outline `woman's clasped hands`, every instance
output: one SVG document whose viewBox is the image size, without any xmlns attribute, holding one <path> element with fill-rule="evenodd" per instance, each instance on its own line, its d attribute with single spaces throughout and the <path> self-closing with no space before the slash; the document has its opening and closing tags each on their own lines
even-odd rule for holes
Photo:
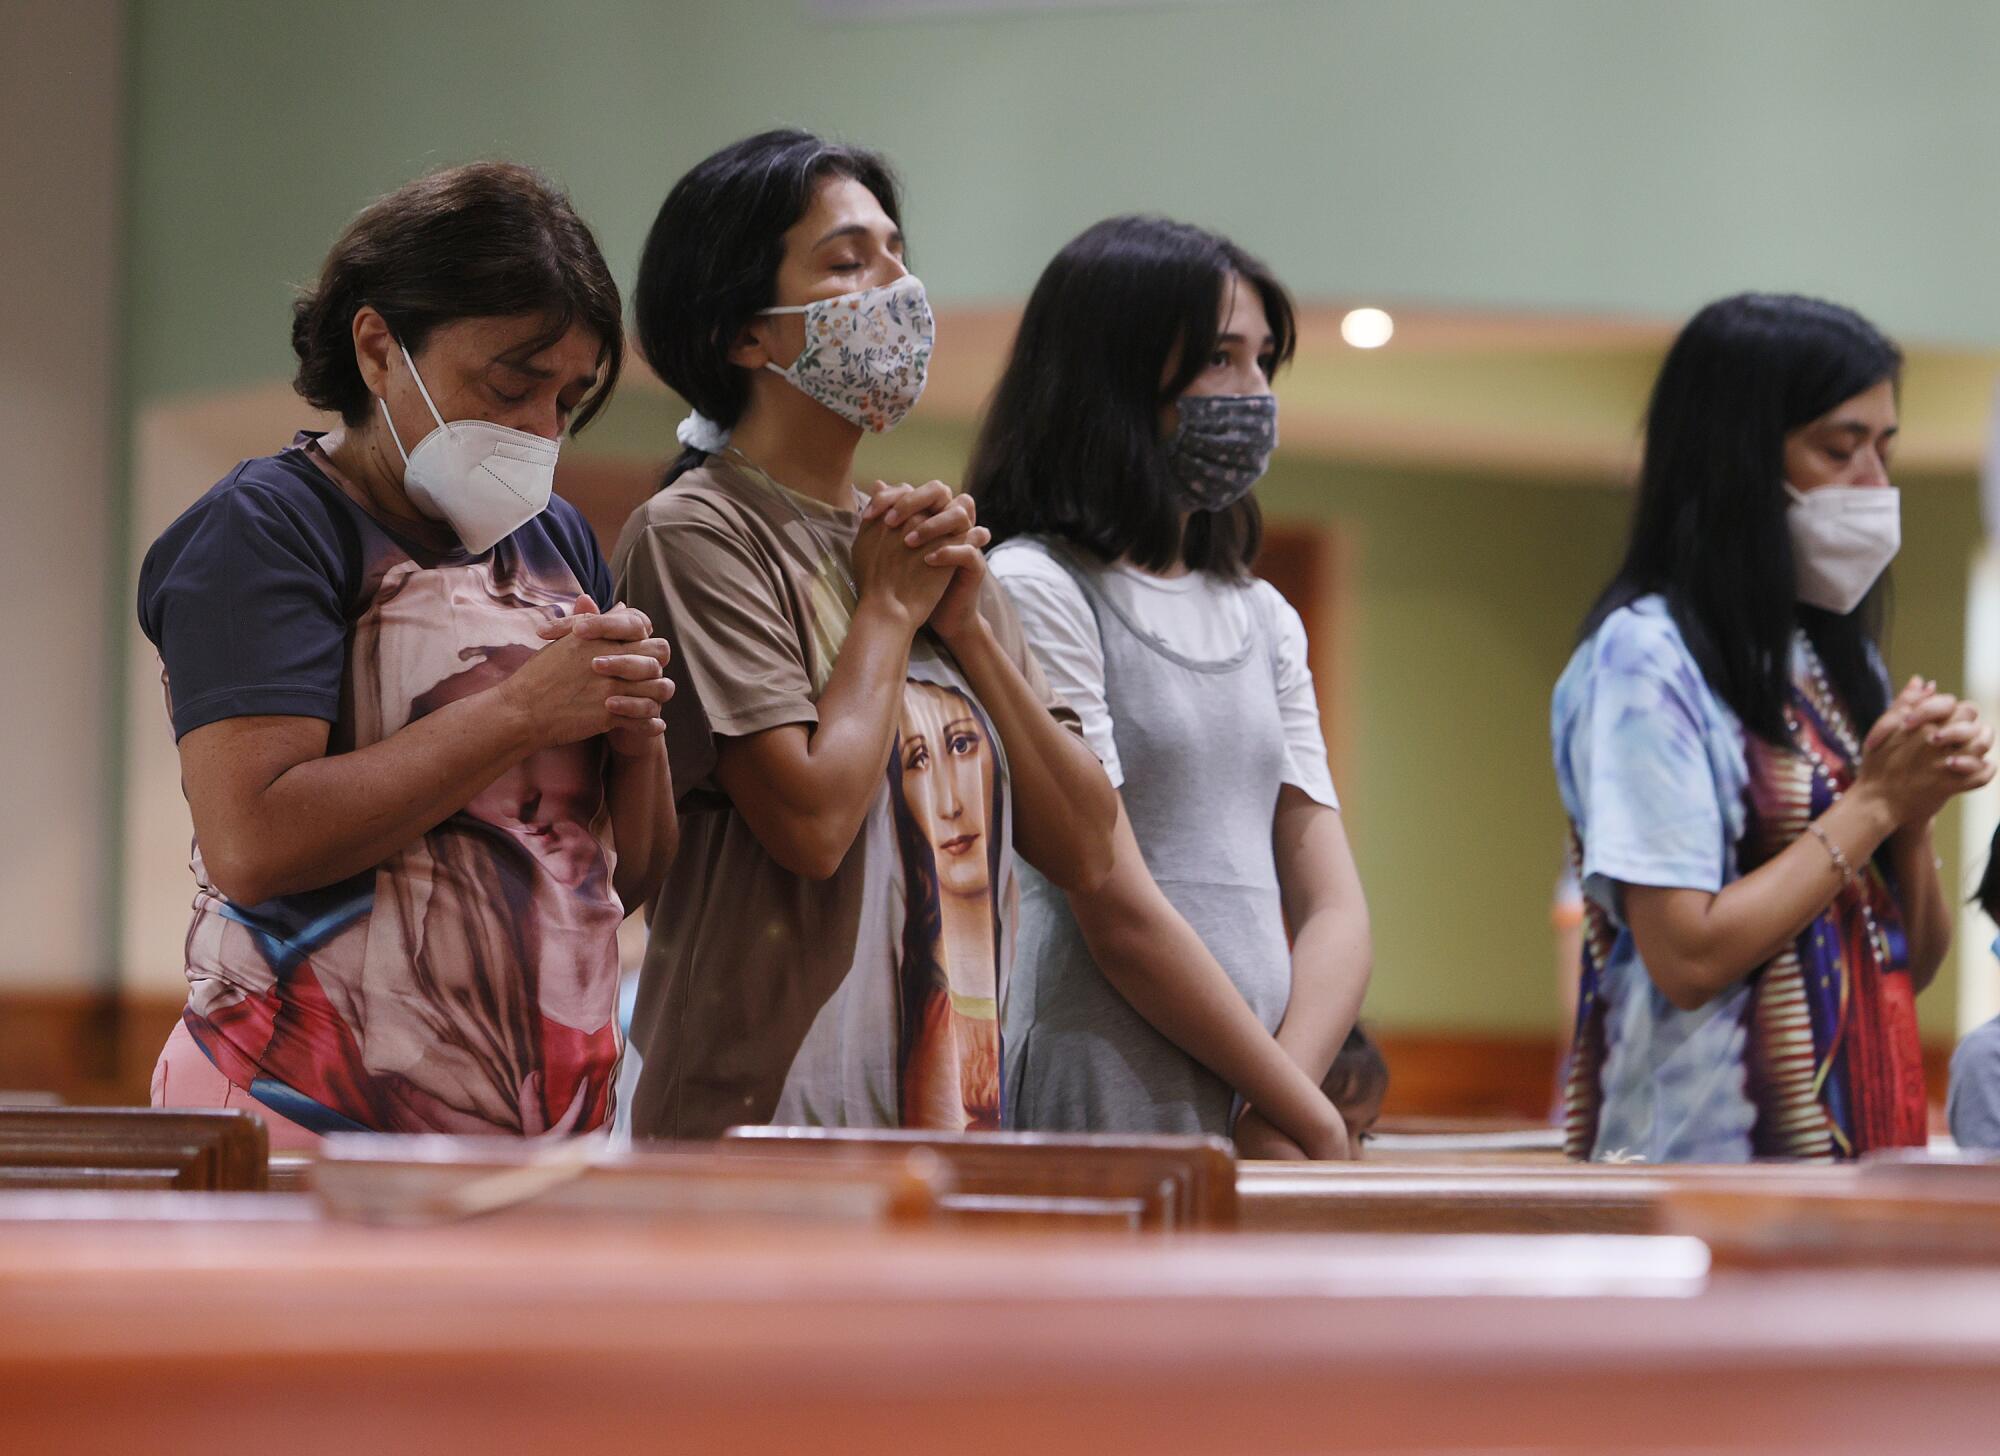
<svg viewBox="0 0 2000 1456">
<path fill-rule="evenodd" d="M 977 620 L 977 600 L 987 571 L 983 549 L 991 539 L 990 531 L 977 524 L 976 501 L 935 479 L 921 486 L 878 482 L 863 512 L 853 552 L 857 591 L 864 600 L 874 594 L 892 601 L 908 614 L 912 628 L 927 622 L 947 643 Z"/>
<path fill-rule="evenodd" d="M 541 746 L 557 746 L 606 734 L 613 750 L 630 756 L 653 750 L 664 731 L 661 708 L 673 696 L 674 684 L 663 676 L 672 652 L 666 640 L 654 636 L 652 623 L 644 612 L 623 604 L 601 611 L 588 595 L 578 596 L 570 614 L 544 623 L 538 633 L 548 643 L 517 670 L 503 687 L 516 708 L 525 713 Z"/>
<path fill-rule="evenodd" d="M 1856 790 L 1873 792 L 1885 801 L 1897 826 L 1920 824 L 1932 819 L 1952 797 L 1990 783 L 1996 770 L 1988 758 L 1995 741 L 1994 727 L 1983 720 L 1974 704 L 1937 690 L 1936 682 L 1914 677 L 1879 718 L 1864 742 Z"/>
</svg>

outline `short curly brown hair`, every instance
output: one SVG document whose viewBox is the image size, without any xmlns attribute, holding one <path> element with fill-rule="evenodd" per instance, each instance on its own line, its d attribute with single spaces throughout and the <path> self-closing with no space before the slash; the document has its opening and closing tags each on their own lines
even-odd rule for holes
<svg viewBox="0 0 2000 1456">
<path fill-rule="evenodd" d="M 374 403 L 355 358 L 351 332 L 354 315 L 364 304 L 374 306 L 412 354 L 421 348 L 433 328 L 462 318 L 545 314 L 551 344 L 579 322 L 602 340 L 603 377 L 572 419 L 572 433 L 587 424 L 610 396 L 622 367 L 624 344 L 621 297 L 594 236 L 561 189 L 531 167 L 488 161 L 441 169 L 417 178 L 370 204 L 351 222 L 328 253 L 316 283 L 301 290 L 293 308 L 292 346 L 300 362 L 293 387 L 310 405 L 338 413 L 349 426 L 363 423 Z"/>
</svg>

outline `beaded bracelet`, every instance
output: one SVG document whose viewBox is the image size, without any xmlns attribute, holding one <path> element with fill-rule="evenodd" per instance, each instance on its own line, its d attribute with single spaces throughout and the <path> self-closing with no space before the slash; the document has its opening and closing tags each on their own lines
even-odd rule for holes
<svg viewBox="0 0 2000 1456">
<path fill-rule="evenodd" d="M 1810 822 L 1806 827 L 1819 841 L 1825 849 L 1841 878 L 1843 888 L 1851 887 L 1855 879 L 1853 868 L 1842 850 L 1826 833 L 1817 822 Z"/>
</svg>

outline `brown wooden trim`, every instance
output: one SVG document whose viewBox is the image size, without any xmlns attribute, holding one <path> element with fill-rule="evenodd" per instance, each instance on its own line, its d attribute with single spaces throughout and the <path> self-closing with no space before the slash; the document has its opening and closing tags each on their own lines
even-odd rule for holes
<svg viewBox="0 0 2000 1456">
<path fill-rule="evenodd" d="M 0 993 L 0 1091 L 51 1092 L 73 1106 L 144 1106 L 150 1101 L 151 1074 L 155 1061 L 185 1002 L 178 998 L 101 996 L 81 991 L 66 993 Z"/>
<path fill-rule="evenodd" d="M 1557 1080 L 1564 1044 L 1557 1036 L 1441 1031 L 1403 1031 L 1370 1027 L 1390 1067 L 1390 1088 L 1383 1107 L 1384 1118 L 1549 1118 L 1557 1105 Z M 1923 1049 L 1928 1090 L 1933 1106 L 1941 1108 L 1947 1092 L 1951 1043 L 1929 1043 Z"/>
</svg>

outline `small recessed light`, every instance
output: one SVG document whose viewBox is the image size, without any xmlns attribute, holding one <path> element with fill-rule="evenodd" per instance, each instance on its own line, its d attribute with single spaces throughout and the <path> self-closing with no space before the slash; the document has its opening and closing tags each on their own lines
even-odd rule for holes
<svg viewBox="0 0 2000 1456">
<path fill-rule="evenodd" d="M 1394 322 L 1387 312 L 1378 308 L 1364 307 L 1349 311 L 1342 319 L 1340 327 L 1342 337 L 1347 344 L 1358 349 L 1376 349 L 1389 342 L 1394 332 Z"/>
</svg>

